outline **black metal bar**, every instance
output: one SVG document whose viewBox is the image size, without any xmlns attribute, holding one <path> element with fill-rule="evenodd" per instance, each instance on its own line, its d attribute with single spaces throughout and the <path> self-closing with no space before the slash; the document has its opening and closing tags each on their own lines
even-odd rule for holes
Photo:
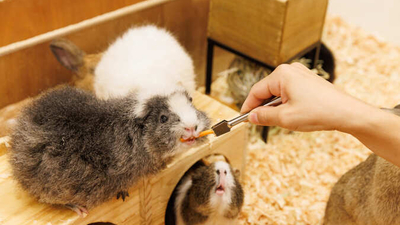
<svg viewBox="0 0 400 225">
<path fill-rule="evenodd" d="M 212 74 L 213 60 L 214 42 L 212 39 L 208 38 L 207 41 L 207 58 L 206 73 L 205 90 L 205 94 L 209 95 L 211 92 Z"/>
<path fill-rule="evenodd" d="M 319 58 L 320 51 L 321 45 L 321 44 L 319 41 L 317 44 L 307 55 L 311 60 L 311 68 L 315 68 L 317 65 Z"/>
<path fill-rule="evenodd" d="M 262 127 L 262 131 L 261 135 L 264 142 L 267 143 L 269 128 L 269 126 L 264 126 Z"/>
</svg>

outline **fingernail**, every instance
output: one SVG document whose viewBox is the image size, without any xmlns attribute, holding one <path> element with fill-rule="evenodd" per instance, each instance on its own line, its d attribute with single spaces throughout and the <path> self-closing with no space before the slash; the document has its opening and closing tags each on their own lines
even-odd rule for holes
<svg viewBox="0 0 400 225">
<path fill-rule="evenodd" d="M 255 123 L 258 124 L 259 123 L 258 118 L 258 116 L 256 112 L 251 112 L 249 115 L 249 120 L 251 123 Z"/>
</svg>

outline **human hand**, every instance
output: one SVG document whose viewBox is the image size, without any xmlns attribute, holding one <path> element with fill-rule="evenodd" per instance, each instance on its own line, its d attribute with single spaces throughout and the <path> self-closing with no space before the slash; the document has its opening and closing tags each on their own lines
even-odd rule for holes
<svg viewBox="0 0 400 225">
<path fill-rule="evenodd" d="M 289 65 L 285 64 L 279 66 L 268 76 L 253 86 L 247 98 L 242 107 L 242 113 L 252 110 L 249 116 L 249 121 L 255 124 L 269 126 L 278 126 L 292 130 L 304 131 L 327 130 L 338 130 L 345 131 L 350 128 L 352 118 L 356 118 L 358 113 L 365 113 L 370 106 L 338 90 L 330 83 L 317 75 L 300 63 L 294 63 Z M 280 96 L 282 99 L 282 104 L 276 107 L 270 106 L 260 106 L 264 100 L 273 96 Z"/>
</svg>

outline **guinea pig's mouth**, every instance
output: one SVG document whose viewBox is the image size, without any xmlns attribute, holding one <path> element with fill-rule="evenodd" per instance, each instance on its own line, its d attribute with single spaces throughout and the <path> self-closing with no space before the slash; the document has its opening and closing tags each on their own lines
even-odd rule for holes
<svg viewBox="0 0 400 225">
<path fill-rule="evenodd" d="M 180 140 L 182 141 L 180 142 L 186 143 L 184 144 L 190 145 L 194 144 L 196 142 L 196 138 L 198 137 L 192 136 L 189 137 L 181 136 Z"/>
<path fill-rule="evenodd" d="M 216 187 L 215 194 L 216 192 L 216 194 L 221 196 L 225 193 L 225 189 L 224 185 L 220 184 Z"/>
</svg>

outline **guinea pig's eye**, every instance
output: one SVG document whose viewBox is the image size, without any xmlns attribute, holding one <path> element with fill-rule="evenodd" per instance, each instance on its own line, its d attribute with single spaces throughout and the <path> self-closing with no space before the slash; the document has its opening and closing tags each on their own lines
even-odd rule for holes
<svg viewBox="0 0 400 225">
<path fill-rule="evenodd" d="M 192 102 L 193 100 L 192 96 L 191 98 L 190 96 L 189 101 Z"/>
<path fill-rule="evenodd" d="M 167 122 L 168 121 L 168 117 L 164 115 L 163 114 L 160 118 L 160 122 L 163 123 Z"/>
<path fill-rule="evenodd" d="M 220 175 L 220 171 L 218 170 L 216 170 L 216 172 L 219 176 Z"/>
<path fill-rule="evenodd" d="M 227 175 L 227 171 L 224 171 L 224 174 Z"/>
</svg>

